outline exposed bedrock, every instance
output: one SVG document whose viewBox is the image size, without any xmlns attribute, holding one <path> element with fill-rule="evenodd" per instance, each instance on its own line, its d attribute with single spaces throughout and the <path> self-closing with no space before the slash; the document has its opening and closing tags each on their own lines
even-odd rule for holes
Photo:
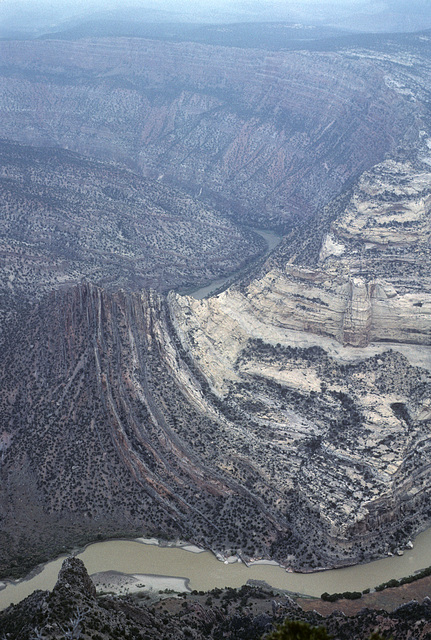
<svg viewBox="0 0 431 640">
<path fill-rule="evenodd" d="M 361 360 L 347 350 L 344 356 L 309 345 L 293 347 L 287 337 L 277 345 L 253 339 L 248 329 L 216 306 L 217 298 L 203 303 L 171 294 L 168 302 L 154 293 L 109 293 L 88 284 L 69 291 L 57 292 L 37 304 L 21 309 L 13 325 L 2 336 L 1 407 L 2 491 L 2 567 L 27 566 L 65 547 L 103 535 L 147 534 L 182 537 L 224 553 L 239 551 L 246 557 L 273 557 L 289 566 L 305 569 L 344 564 L 374 557 L 404 544 L 429 518 L 429 370 L 412 365 L 404 355 L 383 349 Z M 201 314 L 207 305 L 213 305 L 208 315 Z"/>
<path fill-rule="evenodd" d="M 431 345 L 431 292 L 421 291 L 397 292 L 390 281 L 379 279 L 368 280 L 363 277 L 335 276 L 325 269 L 312 269 L 287 265 L 284 270 L 272 270 L 249 285 L 244 292 L 232 291 L 229 296 L 220 296 L 219 306 L 236 317 L 242 316 L 241 322 L 257 326 L 263 325 L 262 330 L 268 337 L 274 330 L 274 338 L 285 330 L 304 331 L 323 336 L 334 337 L 342 344 L 364 347 L 371 342 L 395 342 Z"/>
<path fill-rule="evenodd" d="M 400 62 L 395 79 L 380 59 L 332 53 L 272 52 L 123 38 L 71 41 L 1 42 L 0 109 L 3 137 L 37 145 L 58 145 L 94 157 L 123 161 L 147 176 L 181 186 L 230 210 L 249 225 L 284 225 L 297 217 L 307 217 L 340 192 L 345 184 L 376 163 L 401 142 L 409 144 L 417 139 L 422 106 L 412 101 L 409 94 L 398 90 L 397 79 L 412 70 Z M 427 82 L 428 70 L 422 59 L 416 61 L 415 87 Z"/>
<path fill-rule="evenodd" d="M 364 347 L 373 342 L 394 342 L 404 344 L 431 345 L 431 236 L 429 151 L 427 142 L 417 153 L 420 159 L 410 162 L 385 161 L 362 175 L 356 186 L 347 194 L 324 208 L 311 226 L 304 226 L 284 239 L 284 243 L 269 260 L 259 276 L 219 297 L 214 303 L 241 322 L 255 328 L 253 335 L 257 337 L 259 331 L 273 342 L 285 330 L 300 331 L 334 338 L 342 344 Z"/>
<path fill-rule="evenodd" d="M 237 427 L 243 424 L 249 433 L 247 445 L 237 451 L 257 462 L 261 471 L 253 485 L 256 492 L 263 476 L 267 498 L 276 477 L 277 505 L 283 505 L 293 532 L 310 542 L 310 551 L 305 555 L 308 566 L 356 559 L 394 548 L 430 519 L 428 430 L 430 426 L 431 323 L 429 173 L 425 155 L 419 160 L 404 163 L 388 160 L 363 174 L 357 186 L 327 207 L 310 226 L 293 231 L 253 280 L 245 281 L 212 298 L 199 301 L 171 294 L 168 298 L 178 337 L 210 392 Z M 265 442 L 269 452 L 265 457 L 258 453 Z M 286 550 L 289 562 L 296 562 Z"/>
<path fill-rule="evenodd" d="M 102 536 L 146 534 L 186 539 L 224 553 L 240 552 L 243 557 L 270 556 L 291 567 L 303 569 L 349 564 L 397 550 L 431 520 L 430 445 L 431 393 L 430 164 L 427 114 L 419 99 L 430 82 L 423 61 L 378 59 L 362 54 L 267 53 L 125 39 L 71 42 L 1 42 L 0 106 L 4 136 L 39 144 L 58 145 L 131 164 L 148 176 L 185 186 L 195 193 L 225 203 L 247 222 L 282 224 L 289 233 L 271 257 L 239 283 L 217 297 L 200 301 L 170 293 L 114 291 L 125 274 L 108 289 L 89 284 L 59 290 L 30 305 L 13 298 L 14 278 L 4 272 L 6 291 L 0 292 L 8 306 L 0 337 L 0 452 L 0 570 L 21 570 L 69 546 Z M 75 156 L 61 153 L 80 210 L 82 173 L 91 169 L 93 196 L 99 198 L 100 212 L 112 206 L 105 248 L 132 247 L 125 237 L 146 210 L 146 225 L 154 224 L 162 247 L 181 225 L 184 234 L 199 219 L 207 248 L 213 247 L 213 233 L 205 225 L 211 218 L 220 243 L 233 232 L 212 209 L 195 207 L 190 196 L 180 197 L 120 169 L 87 163 L 72 171 Z M 16 175 L 30 193 L 45 189 L 37 170 L 8 163 L 6 181 Z M 122 219 L 128 228 L 119 229 L 115 215 L 121 205 L 121 193 L 107 189 L 110 180 L 136 196 L 136 213 L 125 203 Z M 45 240 L 46 209 L 33 229 L 23 223 L 21 232 Z M 151 278 L 160 255 L 158 241 L 148 243 L 148 273 Z M 93 237 L 79 236 L 86 249 L 100 246 L 98 230 Z M 51 232 L 66 237 L 74 223 L 64 215 L 64 226 Z M 359 173 L 359 181 L 325 207 Z M 50 180 L 61 192 L 61 175 L 50 173 Z M 12 218 L 5 217 L 12 233 L 16 229 Z M 55 281 L 65 276 L 59 267 Z"/>
<path fill-rule="evenodd" d="M 428 445 L 431 348 L 416 345 L 374 343 L 363 349 L 340 345 L 335 339 L 273 325 L 271 316 L 247 315 L 241 307 L 235 307 L 235 297 L 228 302 L 229 292 L 211 300 L 199 301 L 171 296 L 170 301 L 184 348 L 192 354 L 195 365 L 211 391 L 235 422 L 244 426 L 249 435 L 244 451 L 237 447 L 238 452 L 257 461 L 268 484 L 277 486 L 278 504 L 285 503 L 292 529 L 310 542 L 309 567 L 318 564 L 344 562 L 348 558 L 366 558 L 375 551 L 393 550 L 429 519 L 430 509 L 427 477 L 430 451 Z M 265 444 L 269 453 L 262 457 L 258 452 Z M 316 549 L 325 556 L 311 559 Z"/>
</svg>

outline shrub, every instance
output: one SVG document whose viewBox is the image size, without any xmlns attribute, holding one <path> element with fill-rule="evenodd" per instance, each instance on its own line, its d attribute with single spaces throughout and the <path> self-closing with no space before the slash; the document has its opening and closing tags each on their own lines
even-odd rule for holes
<svg viewBox="0 0 431 640">
<path fill-rule="evenodd" d="M 266 636 L 265 640 L 330 640 L 330 635 L 329 637 L 325 628 L 321 627 L 312 627 L 306 623 L 298 621 L 285 620 L 277 629 Z"/>
</svg>

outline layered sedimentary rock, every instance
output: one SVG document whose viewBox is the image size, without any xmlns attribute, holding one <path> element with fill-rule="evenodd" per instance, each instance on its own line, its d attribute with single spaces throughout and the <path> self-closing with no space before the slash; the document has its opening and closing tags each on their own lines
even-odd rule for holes
<svg viewBox="0 0 431 640">
<path fill-rule="evenodd" d="M 136 534 L 141 531 L 164 536 L 177 535 L 226 554 L 238 551 L 245 557 L 274 557 L 288 566 L 302 568 L 346 564 L 399 548 L 429 517 L 429 465 L 430 371 L 413 363 L 413 350 L 406 355 L 384 348 L 370 350 L 366 359 L 354 349 L 344 351 L 334 340 L 315 347 L 304 332 L 295 345 L 293 332 L 254 339 L 243 313 L 235 318 L 219 301 L 229 297 L 229 292 L 209 301 L 197 301 L 172 294 L 167 302 L 155 294 L 112 294 L 84 284 L 70 292 L 61 292 L 18 312 L 12 329 L 3 333 L 2 352 L 2 523 L 2 562 L 4 569 L 19 557 L 20 568 L 79 540 L 92 539 L 98 534 Z M 257 320 L 254 331 L 264 325 Z"/>
<path fill-rule="evenodd" d="M 220 309 L 233 309 L 232 313 L 242 317 L 242 323 L 261 324 L 266 336 L 282 335 L 284 330 L 302 331 L 337 339 L 341 344 L 365 347 L 371 342 L 392 342 L 431 345 L 431 256 L 430 173 L 423 157 L 421 161 L 401 163 L 389 160 L 363 175 L 349 197 L 330 205 L 312 227 L 300 231 L 286 239 L 277 256 L 272 258 L 261 276 L 252 280 L 248 285 L 233 288 L 228 295 L 219 298 Z M 310 236 L 321 240 L 317 249 L 308 246 Z"/>
<path fill-rule="evenodd" d="M 292 529 L 312 541 L 313 551 L 323 546 L 326 552 L 364 557 L 379 546 L 375 533 L 385 538 L 391 529 L 392 545 L 417 528 L 415 522 L 428 522 L 430 497 L 426 480 L 429 468 L 428 430 L 430 425 L 431 315 L 429 172 L 427 142 L 418 149 L 416 159 L 406 162 L 387 160 L 362 175 L 356 186 L 321 212 L 312 225 L 292 232 L 257 276 L 241 283 L 213 298 L 199 301 L 170 294 L 169 303 L 184 350 L 192 355 L 194 364 L 215 397 L 247 426 L 251 437 L 245 451 L 259 468 L 253 487 L 258 493 L 264 478 L 276 478 L 281 495 L 274 501 L 285 506 Z M 265 440 L 270 448 L 267 457 L 257 453 Z M 313 566 L 312 552 L 306 560 Z M 266 484 L 265 496 L 272 495 Z"/>
<path fill-rule="evenodd" d="M 48 553 L 59 552 L 64 546 L 110 533 L 137 534 L 144 531 L 165 537 L 175 535 L 222 550 L 250 539 L 250 554 L 256 547 L 263 553 L 277 536 L 277 518 L 250 490 L 207 456 L 220 427 L 225 441 L 231 442 L 227 424 L 213 407 L 207 414 L 205 403 L 190 403 L 189 396 L 193 378 L 176 350 L 165 303 L 155 294 L 111 294 L 89 285 L 83 285 L 71 291 L 54 294 L 39 304 L 17 309 L 13 322 L 2 332 L 1 408 L 2 412 L 1 453 L 2 540 L 1 553 L 2 571 L 40 561 Z M 251 535 L 247 533 L 259 513 L 260 524 Z M 173 376 L 173 368 L 178 371 L 179 379 Z"/>
<path fill-rule="evenodd" d="M 372 344 L 368 349 L 344 348 L 335 340 L 271 325 L 270 315 L 248 315 L 230 299 L 229 292 L 209 301 L 193 301 L 175 297 L 171 301 L 185 348 L 192 352 L 195 364 L 221 402 L 230 408 L 232 415 L 241 415 L 241 424 L 247 425 L 250 440 L 245 450 L 261 469 L 254 486 L 257 491 L 261 477 L 277 479 L 278 501 L 295 500 L 309 514 L 302 520 L 292 507 L 286 507 L 294 523 L 292 528 L 312 540 L 314 550 L 322 545 L 337 555 L 341 551 L 356 554 L 363 545 L 379 546 L 374 533 L 392 530 L 395 538 L 410 530 L 413 522 L 428 511 L 429 498 L 426 478 L 429 466 L 428 445 L 431 348 Z M 264 442 L 270 448 L 263 457 L 257 452 Z M 318 537 L 327 536 L 325 543 Z"/>
<path fill-rule="evenodd" d="M 58 145 L 95 157 L 111 158 L 139 169 L 145 175 L 184 187 L 223 206 L 248 224 L 283 225 L 311 214 L 341 191 L 345 183 L 380 160 L 400 142 L 416 138 L 420 107 L 386 81 L 384 68 L 374 60 L 332 53 L 276 52 L 121 38 L 65 42 L 49 41 L 0 43 L 3 70 L 0 76 L 0 109 L 3 136 L 31 144 Z M 421 60 L 420 73 L 428 72 Z"/>
<path fill-rule="evenodd" d="M 139 250 L 144 238 L 130 232 L 142 206 L 158 200 L 153 223 L 159 234 L 148 261 L 148 270 L 161 265 L 156 279 L 160 290 L 164 264 L 159 250 L 173 235 L 180 217 L 183 235 L 195 213 L 208 251 L 217 236 L 221 246 L 234 227 L 187 195 L 172 203 L 160 181 L 179 183 L 195 194 L 222 204 L 242 220 L 283 225 L 288 232 L 277 252 L 229 290 L 204 302 L 171 293 L 166 298 L 152 291 L 122 291 L 115 288 L 134 279 L 133 271 L 108 270 L 109 288 L 86 284 L 51 292 L 37 302 L 21 301 L 5 268 L 1 340 L 1 563 L 7 574 L 15 562 L 17 572 L 66 547 L 102 535 L 146 534 L 181 537 L 223 553 L 271 557 L 290 567 L 304 569 L 347 564 L 398 550 L 430 519 L 430 265 L 430 123 L 424 104 L 428 98 L 429 62 L 422 57 L 353 51 L 345 54 L 267 53 L 125 40 L 70 43 L 0 43 L 5 62 L 0 103 L 7 136 L 41 144 L 59 144 L 128 163 L 159 182 L 143 181 L 126 169 L 89 162 L 73 173 L 74 154 L 56 151 L 68 173 L 68 194 L 81 206 L 83 172 L 92 170 L 91 198 L 101 192 L 98 211 L 111 206 L 105 247 Z M 40 170 L 40 148 L 30 169 L 8 162 L 2 185 L 22 188 L 23 203 L 39 203 L 49 176 L 50 193 L 61 191 L 61 174 Z M 53 238 L 72 238 L 73 219 L 58 197 L 30 227 L 20 223 L 18 243 L 42 242 L 47 227 Z M 93 225 L 88 234 L 76 234 L 87 250 L 98 245 Z M 134 193 L 137 210 L 121 203 L 123 192 Z M 200 250 L 198 240 L 184 240 L 185 254 Z M 196 253 L 189 264 L 192 274 L 204 253 Z M 57 277 L 39 280 L 45 289 L 59 281 Z M 10 244 L 14 217 L 5 216 Z M 143 189 L 152 193 L 143 203 Z"/>
</svg>

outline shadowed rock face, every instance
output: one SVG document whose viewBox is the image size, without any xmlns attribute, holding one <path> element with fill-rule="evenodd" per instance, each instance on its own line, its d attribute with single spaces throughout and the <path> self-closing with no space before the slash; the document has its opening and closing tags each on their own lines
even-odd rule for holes
<svg viewBox="0 0 431 640">
<path fill-rule="evenodd" d="M 101 190 L 99 213 L 115 200 L 107 220 L 132 223 L 140 206 L 147 210 L 157 200 L 159 207 L 151 219 L 164 243 L 183 214 L 195 211 L 209 247 L 212 233 L 204 228 L 210 217 L 219 242 L 231 235 L 230 222 L 224 229 L 217 212 L 200 206 L 189 196 L 177 195 L 175 208 L 161 181 L 177 184 L 234 212 L 237 219 L 282 226 L 289 232 L 275 253 L 237 285 L 211 300 L 116 289 L 131 273 L 108 268 L 109 289 L 88 283 L 48 294 L 35 303 L 20 303 L 13 295 L 14 279 L 3 273 L 7 308 L 1 334 L 1 439 L 2 569 L 7 573 L 14 561 L 20 570 L 67 546 L 103 535 L 140 534 L 178 536 L 223 552 L 240 548 L 246 557 L 271 556 L 289 566 L 305 570 L 360 561 L 398 549 L 429 520 L 430 333 L 430 124 L 425 105 L 429 84 L 429 59 L 404 52 L 395 57 L 357 50 L 342 54 L 268 53 L 125 40 L 67 42 L 0 43 L 5 62 L 0 99 L 6 135 L 26 142 L 67 146 L 86 154 L 123 161 L 158 182 L 145 181 L 125 169 L 89 162 L 72 173 L 76 155 L 57 152 L 68 173 L 68 194 L 84 203 L 79 191 L 84 169 L 92 172 L 91 197 Z M 9 162 L 2 186 L 19 182 L 29 203 L 49 187 L 37 168 Z M 66 198 L 59 198 L 31 229 L 22 224 L 16 243 L 40 240 L 52 213 L 60 219 Z M 129 245 L 114 228 L 106 229 L 106 242 L 138 251 L 143 238 L 133 233 Z M 195 239 L 188 244 L 191 274 L 204 259 Z M 136 195 L 136 208 L 124 208 L 112 184 Z M 164 266 L 156 246 L 147 257 L 160 282 Z M 35 278 L 46 290 L 62 276 L 60 268 L 51 279 Z M 73 220 L 64 218 L 61 237 L 72 237 Z M 50 172 L 49 189 L 58 188 L 61 174 Z M 14 218 L 5 216 L 10 244 Z M 82 233 L 80 239 L 95 247 L 98 241 Z M 87 274 L 86 251 L 79 266 Z M 143 184 L 151 196 L 142 203 Z"/>
<path fill-rule="evenodd" d="M 333 53 L 287 52 L 267 52 L 183 43 L 177 44 L 126 38 L 71 42 L 0 42 L 3 70 L 0 76 L 0 110 L 3 136 L 33 144 L 59 145 L 87 155 L 123 161 L 148 176 L 185 187 L 232 210 L 240 220 L 257 225 L 284 225 L 315 212 L 337 194 L 347 182 L 383 158 L 402 139 L 414 138 L 419 108 L 386 82 L 383 62 Z"/>
</svg>

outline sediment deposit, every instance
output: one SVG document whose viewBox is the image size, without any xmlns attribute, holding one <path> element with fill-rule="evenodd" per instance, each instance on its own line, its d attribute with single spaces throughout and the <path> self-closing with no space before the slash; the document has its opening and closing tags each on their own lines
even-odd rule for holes
<svg viewBox="0 0 431 640">
<path fill-rule="evenodd" d="M 3 59 L 0 102 L 5 134 L 15 142 L 3 144 L 4 233 L 1 300 L 1 571 L 20 573 L 46 557 L 78 543 L 109 535 L 178 536 L 222 553 L 238 552 L 242 557 L 273 557 L 288 567 L 305 570 L 349 564 L 399 550 L 431 519 L 429 428 L 431 416 L 430 164 L 431 130 L 428 110 L 430 66 L 426 39 L 380 51 L 355 49 L 335 53 L 267 52 L 123 39 L 94 41 L 0 43 Z M 228 290 L 205 301 L 160 291 L 236 267 L 260 250 L 249 233 L 234 226 L 231 219 L 285 230 L 281 245 Z M 44 147 L 28 149 L 29 167 L 17 142 Z M 99 250 L 95 278 L 87 254 Z M 66 146 L 75 152 L 44 148 L 50 145 Z M 77 152 L 105 160 L 86 160 Z M 63 171 L 51 168 L 55 157 Z"/>
</svg>

